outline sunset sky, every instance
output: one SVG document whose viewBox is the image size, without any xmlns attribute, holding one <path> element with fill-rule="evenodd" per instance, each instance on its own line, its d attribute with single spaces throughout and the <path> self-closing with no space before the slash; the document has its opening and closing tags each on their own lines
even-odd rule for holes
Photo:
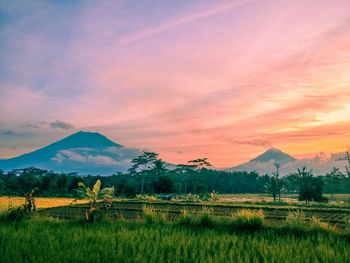
<svg viewBox="0 0 350 263">
<path fill-rule="evenodd" d="M 50 1 L 26 1 L 0 0 L 0 158 L 15 156 L 44 146 L 79 130 L 100 132 L 116 142 L 126 146 L 157 151 L 165 161 L 176 163 L 207 156 L 215 167 L 233 166 L 249 160 L 272 146 L 299 158 L 311 157 L 323 152 L 329 153 L 342 151 L 350 145 L 350 0 L 234 0 L 228 1 L 196 0 Z"/>
</svg>

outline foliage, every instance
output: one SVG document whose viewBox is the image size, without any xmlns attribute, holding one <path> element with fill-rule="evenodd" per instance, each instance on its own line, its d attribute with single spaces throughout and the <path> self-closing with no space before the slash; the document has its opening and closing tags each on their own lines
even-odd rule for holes
<svg viewBox="0 0 350 263">
<path fill-rule="evenodd" d="M 140 194 L 143 195 L 144 193 L 144 188 L 146 176 L 153 170 L 156 168 L 157 160 L 159 166 L 158 153 L 144 151 L 141 155 L 131 161 L 132 165 L 130 169 L 129 170 L 130 174 L 135 175 L 139 177 L 141 177 L 140 182 Z"/>
<path fill-rule="evenodd" d="M 101 181 L 99 180 L 98 179 L 91 190 L 90 187 L 85 186 L 83 182 L 78 182 L 78 186 L 82 188 L 84 190 L 77 190 L 81 195 L 88 199 L 90 208 L 86 211 L 85 218 L 86 216 L 86 221 L 90 223 L 93 223 L 95 219 L 95 215 L 98 208 L 97 203 L 97 201 L 102 199 L 102 203 L 103 203 L 105 208 L 107 209 L 111 206 L 112 198 L 112 197 L 114 193 L 114 188 L 105 188 L 101 190 Z"/>
<path fill-rule="evenodd" d="M 197 192 L 197 188 L 199 176 L 203 170 L 204 169 L 208 168 L 208 167 L 212 166 L 208 161 L 208 159 L 206 158 L 198 158 L 200 159 L 196 159 L 188 161 L 188 164 L 193 167 L 194 170 L 196 175 L 195 180 L 193 191 L 194 194 L 198 193 Z"/>
<path fill-rule="evenodd" d="M 312 170 L 308 171 L 307 172 L 306 167 L 301 168 L 303 169 L 298 169 L 297 172 L 290 179 L 294 181 L 294 183 L 298 186 L 299 194 L 299 200 L 308 202 L 312 201 L 321 202 L 326 200 L 322 195 L 323 185 L 324 183 L 321 177 L 314 177 L 312 173 Z"/>
<path fill-rule="evenodd" d="M 344 182 L 346 178 L 345 177 L 343 173 L 341 173 L 339 169 L 335 167 L 334 167 L 331 172 L 326 174 L 324 178 L 325 185 L 326 191 L 327 192 L 331 193 L 331 197 L 333 197 L 334 193 L 341 192 L 343 182 Z"/>
<path fill-rule="evenodd" d="M 172 193 L 173 191 L 173 181 L 167 176 L 160 176 L 158 180 L 154 182 L 154 189 L 155 193 Z"/>
<path fill-rule="evenodd" d="M 144 194 L 153 195 L 159 193 L 172 193 L 180 195 L 186 195 L 190 193 L 204 199 L 207 193 L 217 192 L 221 194 L 232 193 L 261 193 L 270 192 L 276 201 L 284 189 L 289 193 L 300 193 L 300 199 L 307 201 L 324 201 L 321 192 L 331 193 L 350 193 L 350 176 L 338 169 L 332 171 L 326 176 L 313 177 L 305 187 L 301 187 L 301 181 L 297 172 L 285 177 L 279 177 L 277 172 L 271 176 L 265 175 L 260 175 L 256 172 L 238 171 L 230 172 L 211 169 L 210 164 L 206 158 L 192 160 L 185 164 L 179 165 L 172 170 L 159 158 L 157 153 L 145 152 L 135 159 L 132 168 L 126 173 L 117 173 L 110 176 L 80 176 L 75 173 L 57 173 L 32 167 L 21 169 L 17 169 L 7 172 L 0 172 L 0 195 L 13 196 L 21 196 L 34 187 L 39 187 L 40 191 L 35 195 L 40 196 L 70 197 L 75 198 L 77 194 L 76 190 L 78 182 L 82 181 L 86 185 L 93 185 L 98 178 L 105 187 L 113 187 L 119 191 L 115 194 L 122 197 L 133 197 L 137 194 Z M 309 192 L 313 192 L 310 197 Z"/>
<path fill-rule="evenodd" d="M 283 188 L 283 180 L 278 176 L 280 176 L 279 173 L 280 164 L 279 163 L 275 163 L 276 171 L 271 177 L 270 176 L 268 182 L 265 186 L 266 191 L 272 195 L 274 203 L 275 202 L 276 202 L 278 196 L 278 201 L 281 202 L 281 195 Z"/>
</svg>

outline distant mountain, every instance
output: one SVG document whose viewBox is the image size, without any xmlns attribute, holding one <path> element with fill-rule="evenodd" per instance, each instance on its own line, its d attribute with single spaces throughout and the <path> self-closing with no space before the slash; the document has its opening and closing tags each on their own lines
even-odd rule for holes
<svg viewBox="0 0 350 263">
<path fill-rule="evenodd" d="M 276 162 L 280 164 L 280 174 L 283 176 L 292 173 L 296 172 L 298 168 L 302 168 L 304 166 L 308 169 L 313 171 L 314 175 L 324 175 L 329 172 L 334 168 L 332 167 L 338 167 L 342 171 L 344 171 L 346 166 L 348 165 L 346 161 L 341 159 L 342 153 L 337 153 L 329 155 L 321 153 L 321 154 L 312 158 L 304 159 L 297 159 L 288 154 L 285 153 L 280 150 L 275 148 L 271 148 L 257 157 L 247 162 L 242 164 L 235 167 L 224 169 L 227 171 L 257 171 L 261 175 L 267 174 L 271 174 L 277 170 L 274 165 Z"/>
<path fill-rule="evenodd" d="M 141 153 L 142 150 L 125 147 L 110 140 L 106 137 L 98 133 L 86 132 L 80 131 L 38 150 L 9 159 L 0 160 L 0 169 L 4 170 L 17 169 L 33 166 L 44 169 L 60 172 L 77 172 L 83 174 L 98 174 L 102 175 L 111 174 L 120 171 L 126 171 L 130 166 L 130 161 Z"/>
<path fill-rule="evenodd" d="M 261 162 L 266 163 L 264 162 L 274 161 L 279 163 L 282 164 L 295 161 L 297 160 L 293 157 L 285 153 L 280 150 L 275 148 L 272 148 L 268 150 L 254 159 L 253 159 L 249 162 Z"/>
<path fill-rule="evenodd" d="M 257 157 L 249 161 L 238 166 L 226 169 L 226 170 L 231 171 L 256 171 L 260 173 L 258 174 L 268 174 L 274 171 L 275 169 L 274 163 L 278 163 L 282 166 L 287 164 L 296 162 L 298 160 L 296 159 L 290 155 L 285 153 L 280 150 L 275 148 L 271 148 L 266 151 Z"/>
</svg>

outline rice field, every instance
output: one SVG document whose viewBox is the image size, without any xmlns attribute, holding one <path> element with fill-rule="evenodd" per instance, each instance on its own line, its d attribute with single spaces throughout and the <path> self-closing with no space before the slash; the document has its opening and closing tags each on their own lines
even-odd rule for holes
<svg viewBox="0 0 350 263">
<path fill-rule="evenodd" d="M 99 221 L 92 224 L 84 223 L 84 216 L 85 206 L 71 206 L 52 208 L 57 210 L 78 208 L 78 217 L 68 220 L 49 218 L 39 213 L 32 218 L 17 222 L 0 221 L 0 262 L 12 263 L 21 262 L 175 262 L 293 262 L 350 262 L 350 226 L 344 226 L 339 229 L 314 217 L 311 221 L 305 219 L 306 213 L 296 212 L 290 213 L 285 221 L 277 224 L 267 223 L 264 219 L 266 215 L 262 209 L 249 210 L 244 208 L 235 212 L 229 217 L 221 217 L 214 214 L 216 207 L 201 207 L 196 213 L 193 204 L 189 206 L 190 210 L 182 210 L 180 217 L 174 221 L 169 219 L 170 214 L 157 211 L 154 204 L 139 202 L 129 202 L 125 201 L 123 205 L 132 206 L 141 206 L 141 215 L 136 219 L 127 219 L 103 216 Z M 38 198 L 41 208 L 47 207 L 64 206 L 73 199 L 66 198 Z M 160 205 L 170 208 L 168 203 Z M 222 209 L 227 209 L 227 205 L 223 205 Z"/>
<path fill-rule="evenodd" d="M 219 195 L 219 202 L 224 202 L 241 203 L 248 202 L 252 203 L 259 202 L 273 202 L 271 195 L 267 194 L 223 194 Z M 350 194 L 333 194 L 335 195 L 328 194 L 324 194 L 324 196 L 328 199 L 330 204 L 343 205 L 347 205 L 349 200 L 350 200 Z M 300 202 L 298 199 L 298 195 L 296 194 L 283 194 L 281 197 L 281 202 L 291 204 L 302 204 L 305 202 Z"/>
<path fill-rule="evenodd" d="M 302 263 L 313 262 L 326 262 L 339 263 L 350 262 L 349 240 L 337 234 L 321 232 L 315 232 L 305 235 L 281 234 L 272 229 L 268 229 L 252 232 L 231 232 L 210 228 L 195 228 L 187 227 L 176 224 L 146 223 L 142 221 L 134 221 L 102 222 L 90 225 L 80 222 L 38 218 L 15 223 L 0 223 L 0 261 L 8 263 L 25 262 L 131 262 L 240 262 L 285 262 Z"/>
<path fill-rule="evenodd" d="M 61 198 L 41 197 L 35 197 L 35 200 L 37 208 L 46 208 L 63 206 L 67 206 L 71 204 L 74 199 L 72 198 Z M 19 206 L 23 204 L 24 204 L 24 197 L 10 197 L 2 196 L 4 197 L 0 197 L 0 210 L 3 210 L 12 207 Z M 77 203 L 82 204 L 87 202 L 83 200 L 78 200 Z"/>
</svg>

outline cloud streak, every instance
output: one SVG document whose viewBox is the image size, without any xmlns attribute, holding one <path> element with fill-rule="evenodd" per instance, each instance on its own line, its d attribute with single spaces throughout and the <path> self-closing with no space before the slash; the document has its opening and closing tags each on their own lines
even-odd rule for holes
<svg viewBox="0 0 350 263">
<path fill-rule="evenodd" d="M 51 122 L 49 123 L 50 127 L 54 129 L 70 130 L 74 129 L 74 126 L 70 123 L 58 120 L 57 120 L 53 122 Z"/>
<path fill-rule="evenodd" d="M 245 0 L 239 1 L 239 0 L 232 3 L 222 5 L 194 14 L 179 18 L 174 21 L 163 24 L 163 25 L 140 32 L 137 32 L 135 35 L 122 39 L 121 43 L 127 44 L 144 39 L 153 35 L 159 34 L 165 31 L 194 22 L 198 20 L 225 12 L 237 7 L 247 4 L 253 0 Z"/>
</svg>

